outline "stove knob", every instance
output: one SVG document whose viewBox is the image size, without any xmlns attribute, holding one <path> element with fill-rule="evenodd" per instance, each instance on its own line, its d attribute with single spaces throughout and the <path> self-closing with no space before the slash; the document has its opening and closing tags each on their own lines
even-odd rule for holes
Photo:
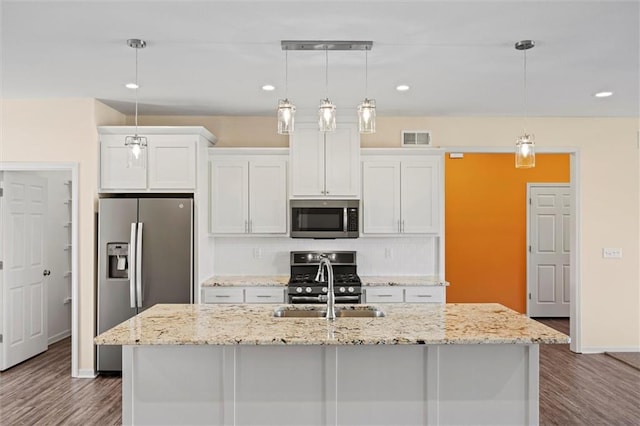
<svg viewBox="0 0 640 426">
<path fill-rule="evenodd" d="M 323 293 L 327 293 L 328 291 L 327 287 L 322 287 L 322 291 Z"/>
<path fill-rule="evenodd" d="M 306 287 L 306 291 L 307 293 L 311 293 L 312 292 L 312 288 L 310 287 Z"/>
<path fill-rule="evenodd" d="M 346 291 L 345 288 L 346 287 L 340 287 L 339 290 L 340 293 L 344 293 Z"/>
<path fill-rule="evenodd" d="M 297 293 L 302 293 L 303 291 L 304 290 L 300 287 L 297 287 L 296 290 Z"/>
<path fill-rule="evenodd" d="M 354 288 L 353 287 L 349 287 L 348 290 L 349 293 L 353 293 L 354 292 Z"/>
</svg>

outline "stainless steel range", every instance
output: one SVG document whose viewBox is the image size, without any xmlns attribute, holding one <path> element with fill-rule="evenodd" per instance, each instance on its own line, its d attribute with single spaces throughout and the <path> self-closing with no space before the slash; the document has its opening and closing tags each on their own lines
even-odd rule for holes
<svg viewBox="0 0 640 426">
<path fill-rule="evenodd" d="M 323 256 L 330 260 L 333 270 L 335 293 L 335 303 L 361 304 L 362 296 L 361 281 L 357 274 L 356 251 L 316 252 L 305 252 L 295 251 L 290 253 L 290 269 L 291 274 L 288 286 L 288 303 L 327 303 L 328 286 L 326 274 L 316 280 L 320 260 Z"/>
</svg>

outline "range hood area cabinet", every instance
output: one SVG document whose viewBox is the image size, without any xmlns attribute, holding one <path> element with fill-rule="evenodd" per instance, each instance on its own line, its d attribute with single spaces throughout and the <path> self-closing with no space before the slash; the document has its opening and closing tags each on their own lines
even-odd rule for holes
<svg viewBox="0 0 640 426">
<path fill-rule="evenodd" d="M 288 156 L 285 148 L 283 153 L 275 155 L 280 149 L 265 149 L 273 154 L 263 155 L 250 155 L 243 148 L 238 149 L 212 148 L 210 152 L 210 177 L 209 182 L 210 194 L 209 221 L 211 234 L 278 234 L 287 235 L 287 164 Z"/>
<path fill-rule="evenodd" d="M 138 126 L 138 134 L 147 138 L 147 147 L 141 150 L 144 167 L 129 168 L 127 162 L 128 149 L 125 145 L 125 137 L 135 135 L 135 126 L 98 126 L 100 150 L 100 192 L 161 192 L 196 191 L 198 154 L 206 155 L 206 148 L 214 145 L 217 139 L 211 132 L 200 126 Z"/>
<path fill-rule="evenodd" d="M 364 149 L 362 167 L 363 176 L 362 215 L 363 234 L 442 234 L 441 219 L 443 207 L 443 180 L 442 173 L 443 153 L 430 149 L 420 150 L 412 148 L 409 156 L 405 148 L 400 151 L 401 155 L 396 154 L 397 150 L 384 150 L 394 152 L 389 155 L 368 155 L 364 153 L 380 151 L 375 149 Z"/>
<path fill-rule="evenodd" d="M 360 139 L 356 124 L 338 124 L 336 130 L 332 132 L 319 132 L 317 123 L 296 123 L 296 128 L 290 137 L 291 193 L 291 198 L 360 198 Z"/>
</svg>

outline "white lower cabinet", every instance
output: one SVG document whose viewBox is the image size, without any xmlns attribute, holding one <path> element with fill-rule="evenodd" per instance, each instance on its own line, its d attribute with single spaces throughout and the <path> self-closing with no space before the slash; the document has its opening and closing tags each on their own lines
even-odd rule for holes
<svg viewBox="0 0 640 426">
<path fill-rule="evenodd" d="M 365 303 L 440 303 L 445 303 L 445 287 L 441 286 L 410 286 L 406 287 L 396 286 L 378 286 L 374 287 L 364 287 Z"/>
<path fill-rule="evenodd" d="M 269 303 L 280 304 L 285 302 L 285 287 L 213 287 L 213 288 L 203 288 L 203 303 Z"/>
</svg>

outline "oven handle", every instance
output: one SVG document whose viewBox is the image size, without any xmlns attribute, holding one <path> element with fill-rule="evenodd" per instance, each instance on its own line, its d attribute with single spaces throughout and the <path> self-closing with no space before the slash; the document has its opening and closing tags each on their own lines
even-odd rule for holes
<svg viewBox="0 0 640 426">
<path fill-rule="evenodd" d="M 357 296 L 335 296 L 335 300 L 336 302 L 341 301 L 359 301 L 361 297 Z"/>
<path fill-rule="evenodd" d="M 314 297 L 310 296 L 291 296 L 291 303 L 302 302 L 318 303 L 322 301 L 319 296 Z"/>
</svg>

